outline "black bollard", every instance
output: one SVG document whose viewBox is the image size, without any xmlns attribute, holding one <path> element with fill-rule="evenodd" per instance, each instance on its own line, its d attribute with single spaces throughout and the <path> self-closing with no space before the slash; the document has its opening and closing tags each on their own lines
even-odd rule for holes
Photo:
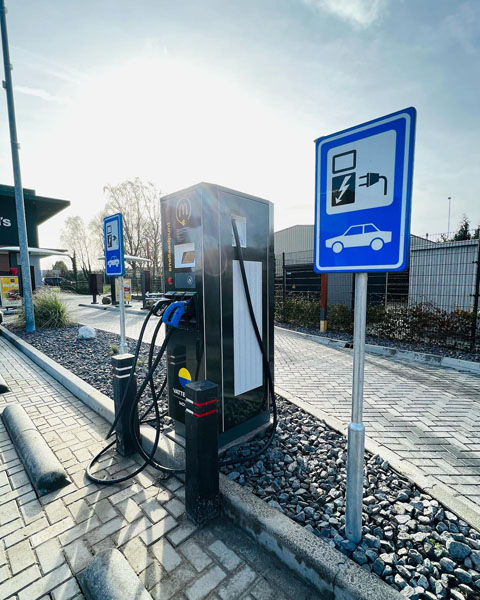
<svg viewBox="0 0 480 600">
<path fill-rule="evenodd" d="M 216 384 L 208 381 L 198 381 L 186 384 L 185 433 L 186 442 L 185 457 L 185 504 L 187 517 L 197 525 L 201 525 L 220 514 L 218 458 L 218 417 L 217 400 L 218 388 Z"/>
<path fill-rule="evenodd" d="M 133 376 L 126 395 L 123 407 L 121 406 L 129 379 L 133 364 L 134 355 L 129 353 L 113 355 L 112 359 L 115 415 L 122 409 L 122 414 L 116 425 L 116 446 L 117 452 L 123 456 L 127 456 L 135 452 L 136 448 L 130 426 L 130 415 L 132 405 L 135 399 L 137 388 L 136 375 Z M 134 427 L 138 438 L 139 432 L 138 411 L 135 409 L 133 418 L 134 422 Z"/>
</svg>

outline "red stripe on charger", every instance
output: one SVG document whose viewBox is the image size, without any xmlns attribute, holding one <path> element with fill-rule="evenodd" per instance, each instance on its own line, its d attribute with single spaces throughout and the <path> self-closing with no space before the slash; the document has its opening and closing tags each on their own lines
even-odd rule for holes
<svg viewBox="0 0 480 600">
<path fill-rule="evenodd" d="M 194 406 L 199 407 L 203 407 L 214 403 L 217 402 L 217 399 L 215 398 L 202 403 L 193 402 Z"/>
<path fill-rule="evenodd" d="M 199 418 L 205 417 L 212 414 L 216 413 L 219 411 L 216 409 L 209 411 L 205 413 L 199 414 L 193 413 L 194 415 L 195 416 Z"/>
</svg>

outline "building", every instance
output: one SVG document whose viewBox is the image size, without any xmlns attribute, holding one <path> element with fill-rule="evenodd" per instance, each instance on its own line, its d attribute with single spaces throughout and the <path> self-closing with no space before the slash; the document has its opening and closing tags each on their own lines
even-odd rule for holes
<svg viewBox="0 0 480 600">
<path fill-rule="evenodd" d="M 40 258 L 55 255 L 65 256 L 64 251 L 40 247 L 38 233 L 38 226 L 69 206 L 70 202 L 66 200 L 37 196 L 35 190 L 23 188 L 30 263 L 32 274 L 32 286 L 37 286 L 41 284 Z M 12 275 L 19 266 L 19 242 L 14 187 L 0 184 L 0 276 Z"/>
</svg>

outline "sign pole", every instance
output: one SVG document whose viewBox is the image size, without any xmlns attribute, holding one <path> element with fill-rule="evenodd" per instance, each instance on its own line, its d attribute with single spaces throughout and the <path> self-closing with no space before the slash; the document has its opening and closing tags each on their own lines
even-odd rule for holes
<svg viewBox="0 0 480 600">
<path fill-rule="evenodd" d="M 124 279 L 123 275 L 118 277 L 119 291 L 119 297 L 120 319 L 120 353 L 123 354 L 128 352 L 128 348 L 126 343 L 125 324 L 125 304 L 124 283 Z"/>
<path fill-rule="evenodd" d="M 346 538 L 358 544 L 362 537 L 363 472 L 364 466 L 365 428 L 362 422 L 364 375 L 366 315 L 368 273 L 357 273 L 355 287 L 353 362 L 352 411 L 352 421 L 348 427 L 347 479 L 346 502 Z"/>
<path fill-rule="evenodd" d="M 26 328 L 27 333 L 35 331 L 35 324 L 30 266 L 24 200 L 19 157 L 15 114 L 12 77 L 11 73 L 12 67 L 10 60 L 7 34 L 6 11 L 4 0 L 0 0 L 0 20 L 5 76 L 4 86 L 6 91 L 11 144 L 15 192 L 16 209 L 18 228 L 21 270 L 23 286 Z"/>
</svg>

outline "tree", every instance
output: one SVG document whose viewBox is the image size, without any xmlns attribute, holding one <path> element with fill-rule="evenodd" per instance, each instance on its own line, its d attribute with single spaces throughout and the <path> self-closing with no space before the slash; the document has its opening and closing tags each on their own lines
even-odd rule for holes
<svg viewBox="0 0 480 600">
<path fill-rule="evenodd" d="M 460 223 L 459 227 L 457 231 L 453 237 L 453 241 L 461 241 L 473 239 L 470 233 L 470 222 L 467 216 L 464 214 Z"/>
<path fill-rule="evenodd" d="M 123 216 L 124 244 L 125 254 L 152 259 L 150 267 L 153 276 L 157 276 L 161 265 L 161 229 L 159 201 L 160 197 L 160 192 L 153 183 L 144 183 L 138 178 L 115 185 L 108 185 L 103 188 L 107 197 L 107 201 L 103 210 L 97 216 L 91 226 L 96 231 L 104 231 L 98 226 L 106 215 L 121 212 Z M 134 273 L 139 264 L 133 261 L 128 261 Z"/>
<path fill-rule="evenodd" d="M 57 260 L 52 267 L 52 271 L 58 272 L 59 276 L 60 276 L 64 278 L 68 278 L 69 269 L 68 268 L 64 261 L 60 260 Z"/>
<path fill-rule="evenodd" d="M 92 271 L 92 261 L 90 237 L 87 233 L 87 229 L 82 218 L 78 216 L 66 218 L 61 234 L 61 243 L 68 249 L 74 272 L 76 275 L 77 265 L 79 265 L 86 280 Z"/>
</svg>

